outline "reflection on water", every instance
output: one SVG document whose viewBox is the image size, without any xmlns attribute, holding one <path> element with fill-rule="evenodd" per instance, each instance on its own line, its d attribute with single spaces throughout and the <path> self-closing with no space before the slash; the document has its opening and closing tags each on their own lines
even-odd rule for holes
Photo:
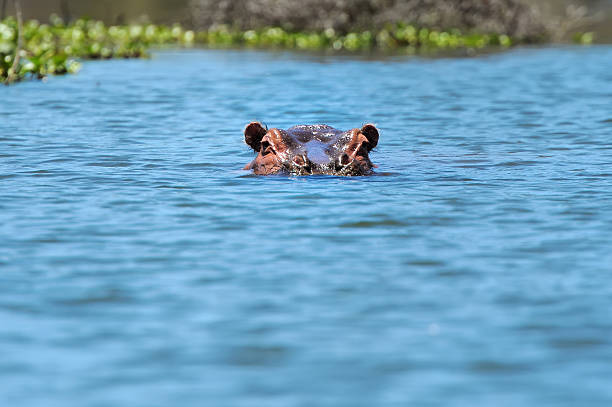
<svg viewBox="0 0 612 407">
<path fill-rule="evenodd" d="M 0 318 L 0 403 L 19 406 L 118 405 L 271 405 L 390 406 L 409 405 L 610 405 L 610 338 L 612 214 L 611 79 L 612 47 L 519 49 L 508 53 L 469 59 L 421 59 L 397 57 L 377 60 L 271 52 L 196 51 L 158 53 L 151 60 L 90 62 L 78 76 L 25 83 L 2 90 L 4 103 L 0 104 Z M 240 170 L 253 156 L 242 140 L 242 129 L 251 119 L 284 128 L 297 124 L 326 123 L 345 130 L 373 121 L 382 131 L 379 147 L 369 155 L 379 167 L 373 177 L 259 177 Z"/>
</svg>

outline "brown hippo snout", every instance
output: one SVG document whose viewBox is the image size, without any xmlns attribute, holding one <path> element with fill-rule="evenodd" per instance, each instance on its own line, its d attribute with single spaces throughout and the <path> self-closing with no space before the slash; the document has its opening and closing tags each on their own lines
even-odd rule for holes
<svg viewBox="0 0 612 407">
<path fill-rule="evenodd" d="M 256 158 L 243 169 L 247 170 L 252 169 L 255 174 L 264 175 L 283 173 L 298 175 L 323 174 L 336 175 L 367 175 L 372 173 L 372 168 L 376 166 L 369 160 L 369 152 L 378 144 L 379 134 L 378 129 L 372 124 L 367 124 L 360 128 L 356 128 L 346 131 L 342 131 L 326 125 L 298 125 L 285 130 L 276 128 L 266 129 L 258 122 L 252 122 L 246 126 L 244 133 L 245 141 L 257 154 Z"/>
</svg>

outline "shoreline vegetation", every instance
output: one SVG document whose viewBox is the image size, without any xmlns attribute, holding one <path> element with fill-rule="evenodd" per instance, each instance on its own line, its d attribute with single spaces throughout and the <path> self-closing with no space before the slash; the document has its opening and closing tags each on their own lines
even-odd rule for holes
<svg viewBox="0 0 612 407">
<path fill-rule="evenodd" d="M 255 48 L 261 49 L 326 50 L 334 52 L 361 52 L 377 50 L 386 50 L 410 53 L 442 52 L 460 49 L 477 50 L 494 47 L 501 49 L 528 42 L 536 42 L 517 39 L 503 33 L 489 33 L 463 32 L 457 29 L 437 30 L 399 22 L 386 25 L 381 29 L 339 33 L 331 28 L 319 31 L 295 32 L 278 27 L 266 27 L 249 30 L 233 29 L 225 25 L 218 25 L 202 31 L 189 30 L 177 24 L 171 26 L 147 24 L 118 25 L 108 26 L 99 20 L 80 19 L 66 25 L 58 16 L 51 16 L 49 24 L 42 24 L 35 20 L 22 21 L 18 12 L 17 18 L 9 16 L 0 22 L 0 81 L 8 84 L 31 78 L 43 79 L 48 75 L 58 75 L 78 72 L 82 60 L 121 58 L 147 58 L 150 48 L 163 47 Z M 579 33 L 574 36 L 575 43 L 590 44 L 593 40 L 593 33 Z"/>
</svg>

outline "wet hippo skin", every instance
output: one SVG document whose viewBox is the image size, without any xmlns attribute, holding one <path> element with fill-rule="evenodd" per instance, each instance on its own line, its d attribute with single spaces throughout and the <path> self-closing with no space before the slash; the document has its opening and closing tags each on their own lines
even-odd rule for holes
<svg viewBox="0 0 612 407">
<path fill-rule="evenodd" d="M 298 125 L 285 130 L 276 128 L 266 129 L 258 122 L 251 122 L 244 130 L 245 141 L 257 154 L 256 158 L 244 167 L 245 170 L 253 170 L 254 174 L 265 175 L 282 173 L 298 175 L 323 174 L 351 176 L 360 175 L 369 175 L 376 166 L 370 161 L 369 152 L 377 145 L 379 137 L 378 129 L 373 124 L 367 124 L 360 128 L 356 128 L 346 131 L 339 130 L 327 125 Z"/>
</svg>

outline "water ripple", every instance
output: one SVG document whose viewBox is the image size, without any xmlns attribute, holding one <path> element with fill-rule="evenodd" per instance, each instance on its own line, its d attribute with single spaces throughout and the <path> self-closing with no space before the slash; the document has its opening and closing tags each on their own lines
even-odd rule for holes
<svg viewBox="0 0 612 407">
<path fill-rule="evenodd" d="M 85 62 L 82 73 L 2 89 L 10 103 L 0 104 L 0 347 L 0 405 L 38 406 L 105 405 L 257 405 L 402 406 L 407 405 L 612 406 L 610 332 L 612 241 L 612 159 L 609 78 L 611 46 L 518 48 L 506 53 L 466 58 L 367 57 L 255 51 L 201 50 L 155 53 L 152 59 Z M 379 167 L 373 177 L 261 177 L 240 169 L 254 157 L 243 141 L 242 129 L 253 119 L 281 129 L 300 123 L 327 123 L 346 130 L 372 121 L 380 127 L 381 141 L 370 157 Z"/>
</svg>

